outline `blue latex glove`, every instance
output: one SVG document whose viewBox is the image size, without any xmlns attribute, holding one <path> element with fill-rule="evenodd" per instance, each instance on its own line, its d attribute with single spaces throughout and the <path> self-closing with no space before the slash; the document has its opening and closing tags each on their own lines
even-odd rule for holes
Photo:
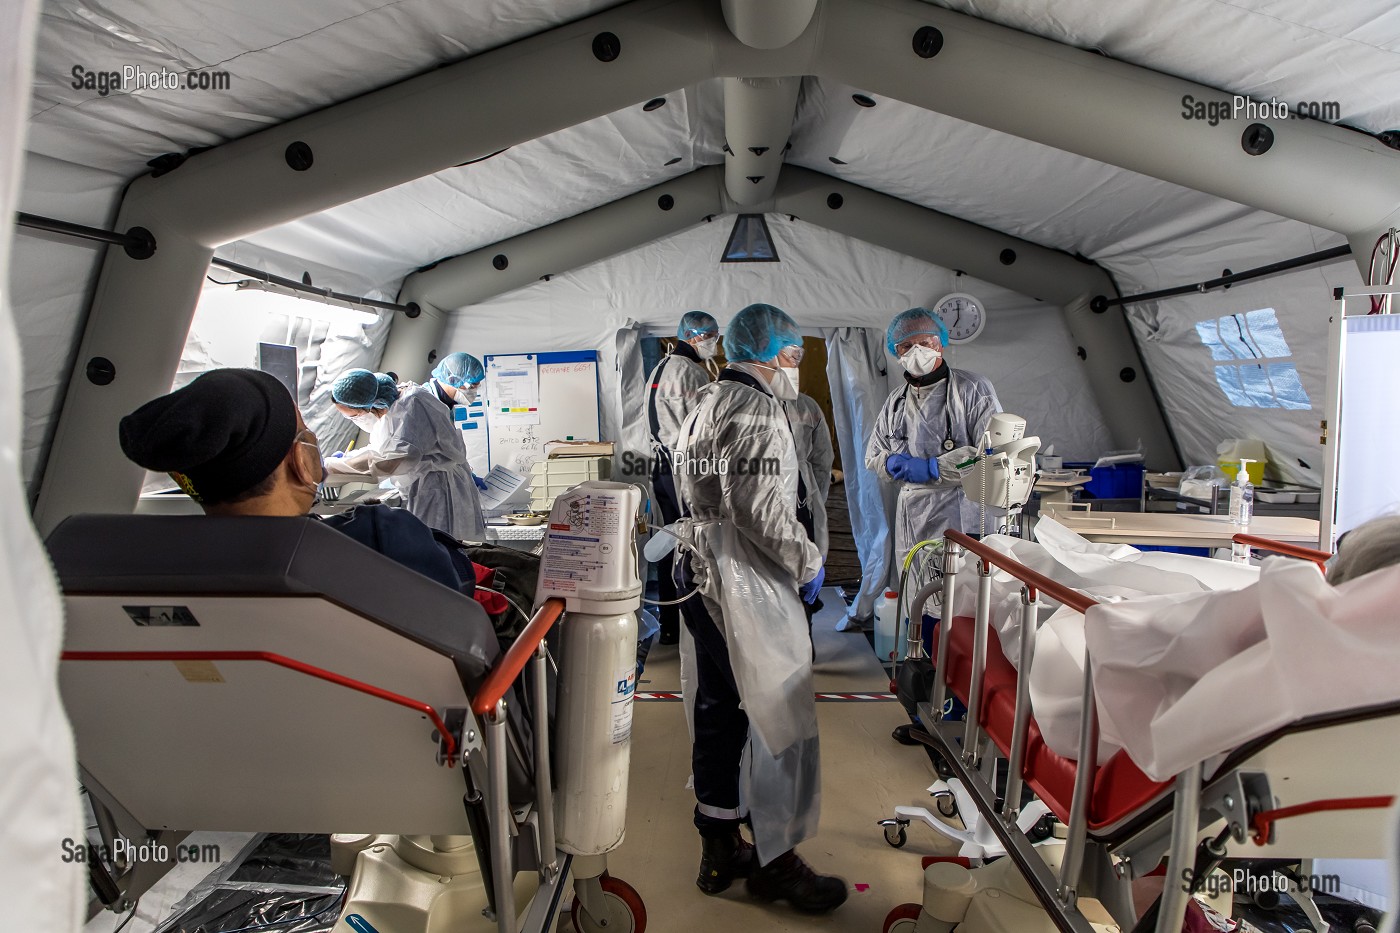
<svg viewBox="0 0 1400 933">
<path fill-rule="evenodd" d="M 906 479 L 905 470 L 907 464 L 915 458 L 906 453 L 899 452 L 888 455 L 885 464 L 885 469 L 890 476 L 895 479 Z"/>
<path fill-rule="evenodd" d="M 346 455 L 344 451 L 337 451 L 331 455 L 331 458 L 342 458 Z"/>
<path fill-rule="evenodd" d="M 819 594 L 825 575 L 824 566 L 819 569 L 818 573 L 812 580 L 800 585 L 800 595 L 803 602 L 809 605 L 815 602 Z"/>
<path fill-rule="evenodd" d="M 932 458 L 926 458 L 910 457 L 902 467 L 903 479 L 913 483 L 927 483 L 938 477 L 939 473 L 937 461 Z"/>
<path fill-rule="evenodd" d="M 473 475 L 473 479 L 478 489 L 484 491 L 488 489 L 488 484 L 480 477 L 474 474 Z"/>
</svg>

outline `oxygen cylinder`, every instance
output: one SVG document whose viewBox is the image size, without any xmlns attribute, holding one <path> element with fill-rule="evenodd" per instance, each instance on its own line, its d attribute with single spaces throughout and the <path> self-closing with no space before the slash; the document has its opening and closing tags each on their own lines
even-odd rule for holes
<svg viewBox="0 0 1400 933">
<path fill-rule="evenodd" d="M 629 484 L 589 481 L 559 496 L 552 509 L 544 542 L 536 603 L 555 596 L 565 600 L 565 612 L 552 639 L 559 671 L 554 756 L 556 779 L 555 808 L 556 845 L 563 851 L 577 856 L 604 855 L 622 842 L 625 828 L 633 697 L 636 688 L 637 618 L 641 592 L 635 538 L 640 491 Z"/>
</svg>

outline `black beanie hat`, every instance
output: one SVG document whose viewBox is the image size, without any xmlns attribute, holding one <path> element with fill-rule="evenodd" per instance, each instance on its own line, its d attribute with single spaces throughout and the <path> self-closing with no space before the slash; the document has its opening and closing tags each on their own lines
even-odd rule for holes
<svg viewBox="0 0 1400 933">
<path fill-rule="evenodd" d="M 146 469 L 170 473 L 188 494 L 203 502 L 223 502 L 257 485 L 271 475 L 291 448 L 297 433 L 297 408 L 286 387 L 272 375 L 252 369 L 223 369 L 205 373 L 185 387 L 149 402 L 119 422 L 120 445 L 128 458 Z"/>
</svg>

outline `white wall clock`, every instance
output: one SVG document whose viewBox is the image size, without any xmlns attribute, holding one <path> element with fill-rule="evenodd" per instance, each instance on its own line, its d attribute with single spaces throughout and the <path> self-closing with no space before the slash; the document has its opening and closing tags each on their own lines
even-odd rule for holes
<svg viewBox="0 0 1400 933">
<path fill-rule="evenodd" d="M 940 317 L 947 329 L 950 342 L 956 344 L 969 342 L 977 337 L 982 331 L 986 322 L 986 310 L 981 301 L 970 294 L 954 292 L 949 294 L 938 301 L 932 310 Z"/>
</svg>

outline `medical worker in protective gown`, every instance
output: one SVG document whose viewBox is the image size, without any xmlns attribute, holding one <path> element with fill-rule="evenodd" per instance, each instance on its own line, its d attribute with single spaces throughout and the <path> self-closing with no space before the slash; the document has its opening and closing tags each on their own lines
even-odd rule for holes
<svg viewBox="0 0 1400 933">
<path fill-rule="evenodd" d="M 950 368 L 944 356 L 948 332 L 939 317 L 925 308 L 913 308 L 895 316 L 887 330 L 887 348 L 903 366 L 905 385 L 893 391 L 883 405 L 865 452 L 866 467 L 898 487 L 895 533 L 896 567 L 916 543 L 929 538 L 940 538 L 948 528 L 979 534 L 980 511 L 963 493 L 956 465 L 971 458 L 992 415 L 1002 410 L 991 383 L 980 375 Z"/>
<path fill-rule="evenodd" d="M 463 438 L 432 389 L 407 382 L 400 387 L 368 370 L 352 369 L 333 384 L 332 395 L 338 410 L 371 437 L 367 447 L 325 460 L 330 483 L 358 476 L 367 476 L 376 482 L 387 479 L 402 493 L 407 510 L 430 527 L 437 528 L 461 540 L 480 541 L 485 539 L 485 527 L 476 484 L 467 460 Z"/>
<path fill-rule="evenodd" d="M 479 359 L 465 352 L 455 352 L 443 358 L 432 372 L 430 386 L 437 398 L 450 410 L 458 405 L 468 405 L 476 400 L 485 377 L 484 367 Z M 485 488 L 484 482 L 477 482 L 478 488 Z"/>
<path fill-rule="evenodd" d="M 817 401 L 810 396 L 799 393 L 797 399 L 783 403 L 793 435 L 805 496 L 799 500 L 799 517 L 805 512 L 810 514 L 810 536 L 825 561 L 829 546 L 828 520 L 825 503 L 831 487 L 834 452 L 829 426 Z"/>
<path fill-rule="evenodd" d="M 714 317 L 704 311 L 692 310 L 683 315 L 677 329 L 677 343 L 673 351 L 659 362 L 648 378 L 647 417 L 652 449 L 651 477 L 654 502 L 661 525 L 669 525 L 681 517 L 671 467 L 672 444 L 682 423 L 696 405 L 699 392 L 712 381 L 706 363 L 716 356 L 719 340 L 719 326 Z M 660 605 L 661 644 L 674 644 L 678 641 L 680 612 L 676 605 Z M 658 563 L 659 598 L 664 603 L 675 601 L 677 594 L 674 589 L 671 554 Z"/>
<path fill-rule="evenodd" d="M 821 782 L 809 639 L 800 600 L 814 601 L 823 579 L 822 558 L 796 517 L 797 462 L 791 431 L 779 401 L 796 399 L 795 372 L 801 353 L 801 336 L 792 318 L 773 306 L 761 304 L 745 307 L 730 323 L 724 337 L 728 364 L 714 384 L 702 390 L 696 410 L 683 423 L 675 440 L 677 489 L 688 514 L 677 530 L 685 544 L 677 575 L 682 593 L 698 590 L 681 608 L 694 642 L 698 676 L 692 761 L 697 802 L 694 820 L 703 842 L 698 886 L 709 895 L 723 891 L 737 878 L 746 878 L 748 893 L 764 901 L 785 900 L 802 911 L 825 912 L 842 904 L 848 894 L 843 879 L 816 874 L 794 851 L 795 845 L 816 833 Z M 755 844 L 744 841 L 739 828 L 747 816 Z"/>
</svg>

